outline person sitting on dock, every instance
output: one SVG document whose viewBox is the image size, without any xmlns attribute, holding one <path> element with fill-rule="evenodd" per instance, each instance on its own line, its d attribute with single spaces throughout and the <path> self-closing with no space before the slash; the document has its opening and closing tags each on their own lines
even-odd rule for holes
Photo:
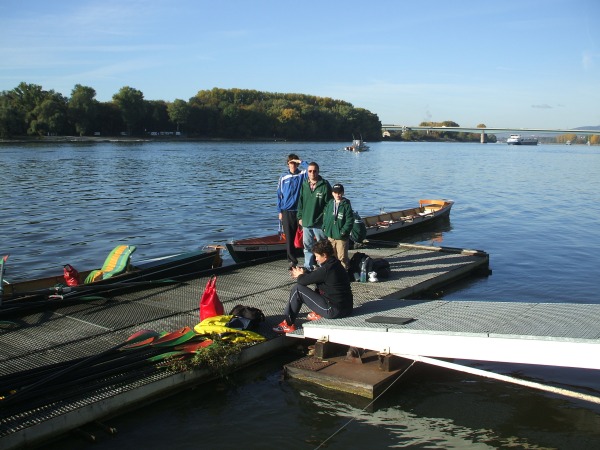
<svg viewBox="0 0 600 450">
<path fill-rule="evenodd" d="M 303 304 L 307 306 L 312 310 L 308 315 L 308 320 L 316 320 L 322 317 L 330 319 L 345 317 L 351 315 L 353 308 L 353 296 L 348 275 L 341 263 L 334 255 L 334 250 L 332 244 L 326 238 L 313 244 L 312 251 L 319 266 L 316 270 L 306 273 L 304 269 L 299 267 L 293 268 L 291 272 L 292 277 L 298 280 L 291 290 L 289 300 L 284 312 L 285 319 L 277 326 L 272 329 L 277 333 L 288 333 L 296 330 L 295 321 Z M 310 284 L 316 284 L 317 290 L 309 288 Z"/>
</svg>

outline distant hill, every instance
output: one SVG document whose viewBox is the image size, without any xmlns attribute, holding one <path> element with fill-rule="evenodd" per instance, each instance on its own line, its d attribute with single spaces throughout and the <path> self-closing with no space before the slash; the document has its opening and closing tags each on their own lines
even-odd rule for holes
<svg viewBox="0 0 600 450">
<path fill-rule="evenodd" d="M 574 128 L 573 130 L 600 130 L 600 125 L 598 126 L 586 126 Z"/>
</svg>

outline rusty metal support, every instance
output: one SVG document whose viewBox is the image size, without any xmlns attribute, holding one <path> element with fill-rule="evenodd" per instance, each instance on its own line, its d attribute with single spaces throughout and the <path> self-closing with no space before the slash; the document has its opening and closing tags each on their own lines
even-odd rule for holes
<svg viewBox="0 0 600 450">
<path fill-rule="evenodd" d="M 347 352 L 346 355 L 345 361 L 359 364 L 363 364 L 364 362 L 362 356 L 364 352 L 359 349 L 355 347 L 349 347 Z"/>
<path fill-rule="evenodd" d="M 402 359 L 392 354 L 386 353 L 378 353 L 379 369 L 386 372 L 389 372 L 397 370 L 401 367 L 401 363 Z"/>
<path fill-rule="evenodd" d="M 337 356 L 341 356 L 346 352 L 347 346 L 345 345 L 322 340 L 318 340 L 315 344 L 314 349 L 314 357 L 321 359 L 325 359 Z"/>
</svg>

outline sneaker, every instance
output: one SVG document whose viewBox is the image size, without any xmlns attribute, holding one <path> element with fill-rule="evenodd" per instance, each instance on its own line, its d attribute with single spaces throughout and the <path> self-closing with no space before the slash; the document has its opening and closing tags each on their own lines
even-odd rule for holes
<svg viewBox="0 0 600 450">
<path fill-rule="evenodd" d="M 273 328 L 273 331 L 280 334 L 283 334 L 292 332 L 296 330 L 296 326 L 294 324 L 290 325 L 289 326 L 285 320 L 284 320 L 277 326 Z"/>
<path fill-rule="evenodd" d="M 312 311 L 307 315 L 307 319 L 311 321 L 318 320 L 322 318 L 322 316 Z"/>
</svg>

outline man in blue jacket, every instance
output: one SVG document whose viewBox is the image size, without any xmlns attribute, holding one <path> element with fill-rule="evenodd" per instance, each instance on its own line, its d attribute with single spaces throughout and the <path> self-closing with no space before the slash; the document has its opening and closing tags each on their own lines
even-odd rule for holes
<svg viewBox="0 0 600 450">
<path fill-rule="evenodd" d="M 303 182 L 307 177 L 307 172 L 308 164 L 300 160 L 296 154 L 289 154 L 287 160 L 288 169 L 280 176 L 277 189 L 277 205 L 279 217 L 286 237 L 286 244 L 287 258 L 290 264 L 290 269 L 299 263 L 295 254 L 294 241 L 298 226 L 297 213 L 301 187 Z"/>
</svg>

